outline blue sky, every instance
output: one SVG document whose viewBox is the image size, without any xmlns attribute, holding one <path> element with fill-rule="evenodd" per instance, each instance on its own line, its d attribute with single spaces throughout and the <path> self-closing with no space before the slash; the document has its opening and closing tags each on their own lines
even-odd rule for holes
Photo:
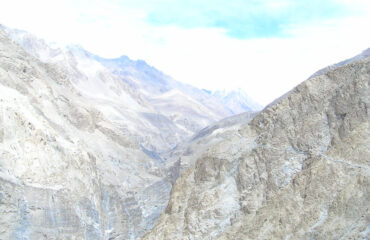
<svg viewBox="0 0 370 240">
<path fill-rule="evenodd" d="M 63 45 L 72 43 L 81 45 L 90 51 L 105 57 L 118 57 L 124 54 L 134 59 L 142 59 L 178 80 L 206 89 L 241 88 L 260 103 L 266 104 L 283 94 L 321 68 L 357 54 L 370 46 L 370 0 L 364 0 L 225 0 L 61 0 L 0 0 L 0 23 L 16 28 L 27 30 L 49 41 Z"/>
<path fill-rule="evenodd" d="M 182 1 L 159 1 L 148 11 L 147 20 L 150 23 L 156 25 L 175 25 L 187 28 L 209 27 L 226 29 L 228 36 L 241 39 L 252 38 L 277 37 L 289 37 L 284 28 L 292 24 L 305 24 L 310 22 L 347 16 L 351 15 L 353 9 L 347 7 L 347 5 L 340 2 L 324 0 L 309 0 L 261 1 L 257 1 L 233 0 L 229 1 L 213 0 L 198 1 L 194 0 Z"/>
</svg>

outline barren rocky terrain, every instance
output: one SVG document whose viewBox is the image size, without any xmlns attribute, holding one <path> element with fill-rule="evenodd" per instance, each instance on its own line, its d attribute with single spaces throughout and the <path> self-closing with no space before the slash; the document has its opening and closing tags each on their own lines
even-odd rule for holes
<svg viewBox="0 0 370 240">
<path fill-rule="evenodd" d="M 370 239 L 370 111 L 370 60 L 368 52 L 322 70 L 259 112 L 249 112 L 216 121 L 229 115 L 228 110 L 214 98 L 208 99 L 202 90 L 180 84 L 143 62 L 122 58 L 110 60 L 95 56 L 78 47 L 63 50 L 53 49 L 23 32 L 6 32 L 0 29 L 0 239 L 141 239 L 145 240 L 250 239 Z M 232 100 L 234 111 L 241 111 L 242 105 Z"/>
<path fill-rule="evenodd" d="M 105 116 L 96 106 L 95 102 L 83 97 L 71 83 L 69 76 L 58 68 L 41 62 L 27 53 L 18 45 L 10 41 L 4 32 L 0 29 L 0 192 L 0 239 L 133 239 L 150 228 L 166 203 L 171 185 L 160 172 L 158 163 L 142 151 L 139 145 L 116 124 Z"/>
<path fill-rule="evenodd" d="M 258 114 L 250 121 L 241 126 L 225 139 L 214 144 L 199 154 L 193 167 L 189 168 L 176 182 L 172 190 L 170 201 L 153 230 L 146 234 L 142 239 L 241 239 L 368 239 L 370 235 L 370 132 L 370 89 L 370 58 L 364 56 L 328 70 L 304 82 Z"/>
</svg>

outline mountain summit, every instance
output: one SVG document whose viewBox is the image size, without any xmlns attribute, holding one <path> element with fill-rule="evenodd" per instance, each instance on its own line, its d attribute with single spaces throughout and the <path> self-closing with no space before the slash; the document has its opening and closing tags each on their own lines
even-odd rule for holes
<svg viewBox="0 0 370 240">
<path fill-rule="evenodd" d="M 237 114 L 245 112 L 258 111 L 262 109 L 262 106 L 256 102 L 250 97 L 248 95 L 245 91 L 240 88 L 233 90 L 226 91 L 228 90 L 220 90 L 212 92 L 211 94 L 218 99 L 224 104 L 231 110 L 233 114 Z"/>
</svg>

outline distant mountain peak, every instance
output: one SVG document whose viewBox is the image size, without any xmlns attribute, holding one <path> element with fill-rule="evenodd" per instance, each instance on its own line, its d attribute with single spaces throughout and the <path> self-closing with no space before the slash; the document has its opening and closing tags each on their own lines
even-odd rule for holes
<svg viewBox="0 0 370 240">
<path fill-rule="evenodd" d="M 211 96 L 212 95 L 217 98 L 223 103 L 231 110 L 233 114 L 237 114 L 248 111 L 258 111 L 262 109 L 262 106 L 258 103 L 253 100 L 242 88 L 237 88 L 233 89 L 226 89 L 218 90 L 211 92 Z"/>
</svg>

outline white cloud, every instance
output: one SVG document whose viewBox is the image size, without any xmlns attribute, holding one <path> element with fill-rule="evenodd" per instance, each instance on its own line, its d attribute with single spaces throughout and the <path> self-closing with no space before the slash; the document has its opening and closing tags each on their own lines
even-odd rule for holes
<svg viewBox="0 0 370 240">
<path fill-rule="evenodd" d="M 122 6 L 114 2 L 98 1 L 48 1 L 42 0 L 26 1 L 14 0 L 0 3 L 0 22 L 7 25 L 27 30 L 50 40 L 56 40 L 63 43 L 73 42 L 81 44 L 90 51 L 106 57 L 117 57 L 123 54 L 135 59 L 143 59 L 176 79 L 201 87 L 213 89 L 241 87 L 260 103 L 266 104 L 283 94 L 321 68 L 357 54 L 366 48 L 370 47 L 370 34 L 368 30 L 370 23 L 370 15 L 362 14 L 370 8 L 364 1 L 356 0 L 357 4 L 351 5 L 360 12 L 357 17 L 351 17 L 315 22 L 304 25 L 291 26 L 285 30 L 292 36 L 287 38 L 251 39 L 244 40 L 229 38 L 222 29 L 208 28 L 186 29 L 175 26 L 152 26 L 145 22 L 145 12 L 133 4 L 129 6 Z M 336 0 L 344 2 L 349 0 Z M 287 0 L 280 3 L 285 4 Z"/>
</svg>

